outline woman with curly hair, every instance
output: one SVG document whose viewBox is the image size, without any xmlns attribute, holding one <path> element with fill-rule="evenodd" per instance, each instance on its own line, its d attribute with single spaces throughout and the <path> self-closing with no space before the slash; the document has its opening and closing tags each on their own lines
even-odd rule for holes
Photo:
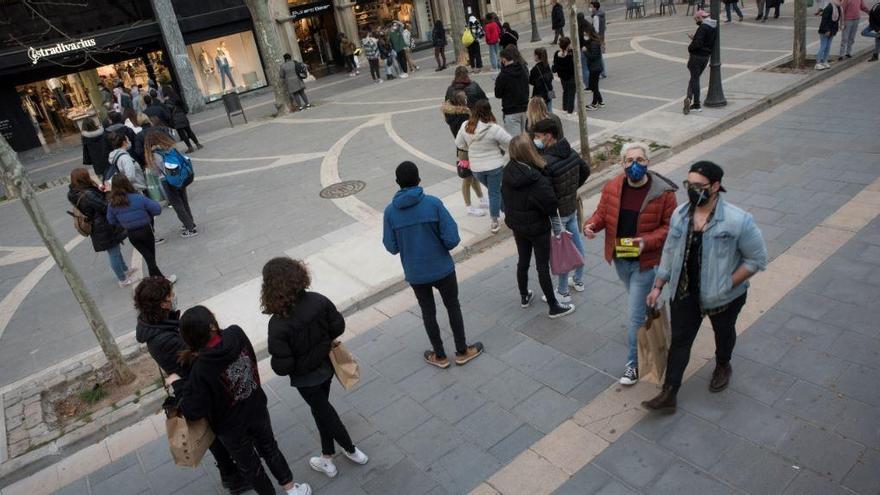
<svg viewBox="0 0 880 495">
<path fill-rule="evenodd" d="M 268 324 L 268 346 L 272 368 L 279 376 L 289 376 L 291 383 L 310 407 L 318 429 L 322 446 L 322 456 L 311 457 L 309 463 L 313 469 L 333 478 L 338 472 L 333 460 L 335 453 L 334 441 L 342 447 L 346 457 L 357 464 L 366 464 L 369 458 L 354 445 L 346 429 L 333 406 L 329 402 L 329 393 L 334 372 L 329 356 L 333 341 L 344 333 L 345 320 L 331 301 L 323 295 L 307 290 L 311 283 L 309 273 L 303 262 L 286 257 L 277 257 L 264 264 L 262 275 L 261 303 L 264 313 L 272 315 Z"/>
</svg>

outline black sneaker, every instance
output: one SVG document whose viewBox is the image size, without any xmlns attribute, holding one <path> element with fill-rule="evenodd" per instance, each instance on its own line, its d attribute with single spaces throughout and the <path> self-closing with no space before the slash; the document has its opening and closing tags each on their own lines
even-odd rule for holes
<svg viewBox="0 0 880 495">
<path fill-rule="evenodd" d="M 561 304 L 551 308 L 548 315 L 550 319 L 555 319 L 563 317 L 569 315 L 575 311 L 575 306 L 572 304 Z"/>
<path fill-rule="evenodd" d="M 529 291 L 526 296 L 521 296 L 521 307 L 524 308 L 528 308 L 531 304 L 534 298 L 533 292 Z"/>
<path fill-rule="evenodd" d="M 638 369 L 630 363 L 626 367 L 624 372 L 619 381 L 620 384 L 628 386 L 634 385 L 639 381 Z"/>
<path fill-rule="evenodd" d="M 878 54 L 873 54 L 869 60 L 869 62 L 878 61 Z"/>
<path fill-rule="evenodd" d="M 198 231 L 195 229 L 191 229 L 193 230 L 187 230 L 183 232 L 180 234 L 182 238 L 190 238 L 195 237 L 199 235 Z"/>
<path fill-rule="evenodd" d="M 702 111 L 702 108 L 700 104 L 694 103 L 696 104 L 691 105 L 690 110 L 692 112 L 698 112 L 698 113 Z"/>
<path fill-rule="evenodd" d="M 605 106 L 606 106 L 604 102 L 601 102 L 596 105 L 600 108 L 605 108 Z"/>
<path fill-rule="evenodd" d="M 847 54 L 846 53 L 845 58 L 849 59 L 852 58 L 851 54 Z"/>
</svg>

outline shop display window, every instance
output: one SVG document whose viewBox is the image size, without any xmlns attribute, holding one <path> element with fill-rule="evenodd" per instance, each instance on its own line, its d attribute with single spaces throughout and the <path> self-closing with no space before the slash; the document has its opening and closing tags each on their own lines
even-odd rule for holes
<svg viewBox="0 0 880 495">
<path fill-rule="evenodd" d="M 245 32 L 229 35 L 193 44 L 187 46 L 188 55 L 196 74 L 197 84 L 208 102 L 220 99 L 224 93 L 247 91 L 267 86 L 267 82 L 252 31 Z"/>
<path fill-rule="evenodd" d="M 359 30 L 363 30 L 369 27 L 373 29 L 385 29 L 395 20 L 404 23 L 409 23 L 411 27 L 411 32 L 416 39 L 423 39 L 424 37 L 416 19 L 416 15 L 413 2 L 409 0 L 404 1 L 394 0 L 387 0 L 383 1 L 376 1 L 358 2 L 355 8 L 355 15 Z"/>
</svg>

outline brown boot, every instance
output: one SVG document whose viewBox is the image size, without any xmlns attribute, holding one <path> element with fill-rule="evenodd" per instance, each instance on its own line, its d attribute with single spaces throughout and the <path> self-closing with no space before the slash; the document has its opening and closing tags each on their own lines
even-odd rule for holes
<svg viewBox="0 0 880 495">
<path fill-rule="evenodd" d="M 677 405 L 676 400 L 677 390 L 670 385 L 664 384 L 661 392 L 657 396 L 650 400 L 641 402 L 642 406 L 651 411 L 656 411 L 663 414 L 672 414 L 676 412 Z"/>
<path fill-rule="evenodd" d="M 714 370 L 709 386 L 710 392 L 717 393 L 722 391 L 728 386 L 730 378 L 732 374 L 732 368 L 729 362 L 724 364 L 717 364 Z"/>
</svg>

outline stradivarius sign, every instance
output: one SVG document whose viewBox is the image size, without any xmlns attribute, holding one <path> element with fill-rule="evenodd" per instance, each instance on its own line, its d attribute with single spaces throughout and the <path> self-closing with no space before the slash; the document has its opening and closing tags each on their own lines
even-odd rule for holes
<svg viewBox="0 0 880 495">
<path fill-rule="evenodd" d="M 72 43 L 58 43 L 53 46 L 39 48 L 29 47 L 28 51 L 28 55 L 32 62 L 32 64 L 37 64 L 41 58 L 48 56 L 85 49 L 96 46 L 96 41 L 93 37 L 89 39 L 81 39 Z"/>
</svg>

